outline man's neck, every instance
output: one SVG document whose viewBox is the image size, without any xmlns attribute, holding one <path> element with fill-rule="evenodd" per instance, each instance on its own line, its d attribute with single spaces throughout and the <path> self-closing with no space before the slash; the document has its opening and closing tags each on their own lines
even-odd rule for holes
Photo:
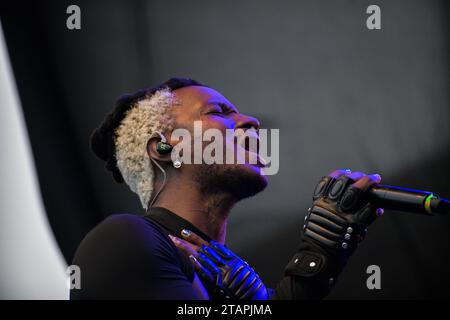
<svg viewBox="0 0 450 320">
<path fill-rule="evenodd" d="M 168 183 L 155 201 L 154 206 L 162 207 L 171 211 L 190 222 L 218 243 L 225 244 L 227 227 L 227 222 L 229 214 L 236 201 L 227 194 L 203 194 L 195 183 L 187 184 Z"/>
</svg>

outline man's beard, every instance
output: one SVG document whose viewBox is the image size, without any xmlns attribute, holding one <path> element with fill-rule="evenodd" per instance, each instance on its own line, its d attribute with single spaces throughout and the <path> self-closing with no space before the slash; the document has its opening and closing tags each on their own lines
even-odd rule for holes
<svg viewBox="0 0 450 320">
<path fill-rule="evenodd" d="M 237 201 L 250 197 L 264 190 L 268 183 L 267 178 L 249 167 L 242 165 L 234 165 L 213 164 L 209 165 L 202 165 L 201 170 L 198 170 L 195 180 L 199 184 L 202 193 L 206 195 L 223 194 L 228 194 Z"/>
</svg>

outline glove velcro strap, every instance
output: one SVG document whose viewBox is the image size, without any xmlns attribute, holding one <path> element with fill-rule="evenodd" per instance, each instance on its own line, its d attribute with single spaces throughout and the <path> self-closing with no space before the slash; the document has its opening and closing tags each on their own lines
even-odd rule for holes
<svg viewBox="0 0 450 320">
<path fill-rule="evenodd" d="M 289 276 L 293 276 L 310 277 L 314 276 L 321 272 L 324 267 L 326 263 L 326 258 L 322 255 L 314 252 L 308 251 L 301 251 L 303 252 L 296 253 L 287 266 L 285 270 L 285 275 Z"/>
</svg>

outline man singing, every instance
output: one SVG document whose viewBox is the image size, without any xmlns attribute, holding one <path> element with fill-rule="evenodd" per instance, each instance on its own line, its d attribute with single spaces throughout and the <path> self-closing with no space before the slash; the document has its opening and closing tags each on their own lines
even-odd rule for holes
<svg viewBox="0 0 450 320">
<path fill-rule="evenodd" d="M 226 246 L 227 220 L 234 205 L 239 201 L 263 191 L 269 182 L 264 172 L 265 163 L 256 150 L 249 147 L 250 143 L 240 143 L 238 138 L 224 138 L 223 155 L 228 150 L 239 151 L 233 162 L 193 161 L 194 156 L 179 148 L 182 144 L 194 148 L 194 141 L 175 139 L 173 134 L 177 129 L 195 136 L 195 124 L 200 123 L 203 131 L 214 129 L 225 137 L 228 130 L 247 133 L 247 137 L 258 140 L 259 121 L 242 113 L 219 92 L 194 80 L 182 78 L 173 78 L 159 86 L 122 97 L 91 138 L 91 147 L 95 154 L 103 160 L 117 182 L 125 182 L 138 196 L 147 213 L 143 216 L 128 214 L 113 215 L 102 222 L 85 237 L 77 249 L 73 262 L 80 267 L 82 276 L 82 289 L 70 291 L 72 299 L 321 299 L 329 293 L 346 263 L 364 237 L 367 228 L 383 211 L 374 207 L 367 201 L 366 190 L 381 181 L 379 174 L 369 175 L 348 170 L 337 170 L 320 180 L 313 193 L 313 202 L 306 215 L 297 250 L 285 269 L 284 275 L 275 289 L 267 288 L 254 270 Z M 203 152 L 207 145 L 203 140 L 200 145 Z"/>
</svg>

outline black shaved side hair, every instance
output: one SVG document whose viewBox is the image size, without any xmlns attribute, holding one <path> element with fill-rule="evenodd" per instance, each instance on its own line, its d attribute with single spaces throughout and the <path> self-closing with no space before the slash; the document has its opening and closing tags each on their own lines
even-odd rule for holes
<svg viewBox="0 0 450 320">
<path fill-rule="evenodd" d="M 140 90 L 133 94 L 127 94 L 120 97 L 116 102 L 115 108 L 106 116 L 98 128 L 93 131 L 90 137 L 90 146 L 95 155 L 102 160 L 105 161 L 105 168 L 112 172 L 114 179 L 119 183 L 123 183 L 124 180 L 117 166 L 115 154 L 115 132 L 128 111 L 138 102 L 141 100 L 151 96 L 156 92 L 163 89 L 168 89 L 172 91 L 185 87 L 192 86 L 206 86 L 194 80 L 189 78 L 174 77 L 155 87 Z"/>
</svg>

